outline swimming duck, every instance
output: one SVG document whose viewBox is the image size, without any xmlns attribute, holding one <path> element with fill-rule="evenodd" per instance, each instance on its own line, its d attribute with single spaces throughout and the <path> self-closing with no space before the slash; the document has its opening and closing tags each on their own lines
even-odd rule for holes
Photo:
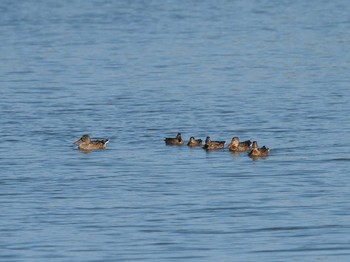
<svg viewBox="0 0 350 262">
<path fill-rule="evenodd" d="M 270 151 L 270 149 L 265 146 L 264 146 L 261 148 L 259 148 L 257 143 L 255 140 L 252 145 L 252 149 L 248 155 L 252 157 L 264 157 L 268 155 Z"/>
<path fill-rule="evenodd" d="M 205 145 L 202 147 L 207 150 L 219 149 L 223 149 L 225 144 L 225 141 L 212 141 L 210 137 L 208 137 L 210 136 L 206 137 Z"/>
<path fill-rule="evenodd" d="M 79 149 L 84 150 L 92 150 L 101 149 L 105 149 L 109 141 L 108 139 L 99 140 L 95 140 L 93 141 L 89 135 L 83 135 L 80 139 L 74 142 L 74 144 L 77 144 Z"/>
<path fill-rule="evenodd" d="M 180 134 L 179 132 L 175 138 L 165 138 L 165 143 L 168 145 L 183 145 L 184 143 L 184 142 L 181 136 L 181 132 Z"/>
<path fill-rule="evenodd" d="M 192 136 L 189 141 L 187 145 L 190 146 L 194 147 L 195 146 L 201 146 L 202 144 L 202 140 L 200 139 L 196 139 Z"/>
<path fill-rule="evenodd" d="M 240 142 L 238 137 L 233 137 L 229 146 L 229 150 L 232 151 L 239 152 L 246 151 L 250 150 L 252 144 L 253 143 L 249 140 L 242 142 Z"/>
</svg>

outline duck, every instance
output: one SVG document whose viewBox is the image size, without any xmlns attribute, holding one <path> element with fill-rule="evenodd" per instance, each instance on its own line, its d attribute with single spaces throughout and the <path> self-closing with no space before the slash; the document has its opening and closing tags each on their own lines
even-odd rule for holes
<svg viewBox="0 0 350 262">
<path fill-rule="evenodd" d="M 264 145 L 263 147 L 259 148 L 257 143 L 255 140 L 252 145 L 252 149 L 249 153 L 248 155 L 251 157 L 264 157 L 268 156 L 268 155 L 270 151 L 271 150 Z"/>
<path fill-rule="evenodd" d="M 165 138 L 165 140 L 164 140 L 167 146 L 168 145 L 183 145 L 184 143 L 183 139 L 182 138 L 181 133 L 178 133 L 176 137 L 174 138 Z"/>
<path fill-rule="evenodd" d="M 252 142 L 249 140 L 242 142 L 240 142 L 238 137 L 233 137 L 229 146 L 229 150 L 231 151 L 238 152 L 247 151 L 251 149 Z"/>
<path fill-rule="evenodd" d="M 193 147 L 198 146 L 202 146 L 202 140 L 200 139 L 194 139 L 196 138 L 192 136 L 189 140 L 190 141 L 186 144 L 189 146 Z"/>
<path fill-rule="evenodd" d="M 101 149 L 105 149 L 108 143 L 109 143 L 109 139 L 97 140 L 92 140 L 90 136 L 86 134 L 85 134 L 78 140 L 73 143 L 78 145 L 78 149 L 83 150 L 92 150 Z"/>
<path fill-rule="evenodd" d="M 203 149 L 210 150 L 219 149 L 223 149 L 225 144 L 225 141 L 212 141 L 210 137 L 208 136 L 207 135 L 205 142 L 205 146 L 204 144 Z"/>
</svg>

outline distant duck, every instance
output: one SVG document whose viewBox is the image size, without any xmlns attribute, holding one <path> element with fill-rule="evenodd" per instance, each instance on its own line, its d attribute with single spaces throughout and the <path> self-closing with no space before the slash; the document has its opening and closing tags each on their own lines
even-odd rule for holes
<svg viewBox="0 0 350 262">
<path fill-rule="evenodd" d="M 260 148 L 259 148 L 257 143 L 255 140 L 252 145 L 252 149 L 248 155 L 252 157 L 263 157 L 268 156 L 268 155 L 270 151 L 270 149 L 265 146 L 264 146 Z"/>
<path fill-rule="evenodd" d="M 175 138 L 165 138 L 165 143 L 168 145 L 183 145 L 184 143 L 184 142 L 181 136 L 181 132 L 180 134 L 179 132 Z"/>
<path fill-rule="evenodd" d="M 210 137 L 208 137 L 210 136 L 206 137 L 205 145 L 203 147 L 204 149 L 209 150 L 219 149 L 223 149 L 225 144 L 225 141 L 212 141 Z"/>
<path fill-rule="evenodd" d="M 101 149 L 105 149 L 109 141 L 108 139 L 99 140 L 95 140 L 93 141 L 89 135 L 83 135 L 80 139 L 74 142 L 74 144 L 77 144 L 79 149 L 84 150 L 92 150 Z"/>
<path fill-rule="evenodd" d="M 186 144 L 189 146 L 193 147 L 198 146 L 202 146 L 202 140 L 200 139 L 196 139 L 192 136 L 189 140 L 190 141 Z"/>
<path fill-rule="evenodd" d="M 233 137 L 229 146 L 229 150 L 232 151 L 237 152 L 241 152 L 250 150 L 252 145 L 252 142 L 249 140 L 242 142 L 240 142 L 238 137 Z"/>
</svg>

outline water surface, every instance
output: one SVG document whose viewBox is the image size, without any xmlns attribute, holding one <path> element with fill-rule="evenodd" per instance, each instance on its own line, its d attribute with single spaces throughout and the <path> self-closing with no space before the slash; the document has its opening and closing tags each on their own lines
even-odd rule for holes
<svg viewBox="0 0 350 262">
<path fill-rule="evenodd" d="M 2 1 L 0 21 L 0 137 L 1 194 L 0 199 L 0 259 L 4 261 L 191 261 L 348 261 L 350 254 L 349 152 L 350 106 L 349 84 L 350 54 L 350 4 L 346 1 L 220 1 L 85 1 Z M 206 152 L 200 148 L 165 146 L 163 138 L 175 136 L 180 131 L 187 142 L 190 136 L 230 141 L 233 136 L 256 141 L 271 148 L 270 157 L 254 161 L 244 153 L 236 155 L 226 150 Z M 72 143 L 85 133 L 110 140 L 106 150 L 82 153 Z"/>
</svg>

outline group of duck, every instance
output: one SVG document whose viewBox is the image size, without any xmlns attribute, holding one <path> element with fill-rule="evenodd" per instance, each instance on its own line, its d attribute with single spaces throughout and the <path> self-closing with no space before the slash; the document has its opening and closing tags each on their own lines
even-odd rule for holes
<svg viewBox="0 0 350 262">
<path fill-rule="evenodd" d="M 270 149 L 265 146 L 259 148 L 257 142 L 255 141 L 252 142 L 249 140 L 241 142 L 238 137 L 234 136 L 232 139 L 228 147 L 229 150 L 233 152 L 242 152 L 249 151 L 248 156 L 255 157 L 265 157 L 269 155 Z M 204 146 L 202 140 L 203 139 L 196 139 L 192 136 L 189 140 L 187 144 L 188 146 L 192 147 L 203 146 L 201 147 L 206 150 L 210 150 L 225 149 L 225 141 L 214 141 L 207 135 Z M 182 139 L 181 133 L 178 133 L 176 137 L 172 138 L 165 138 L 166 145 L 182 145 L 186 142 Z"/>
<path fill-rule="evenodd" d="M 249 151 L 248 155 L 252 157 L 265 157 L 270 153 L 270 149 L 265 146 L 259 148 L 256 141 L 251 142 L 250 140 L 240 142 L 239 138 L 235 136 L 232 139 L 228 147 L 230 151 L 236 152 L 240 152 Z M 79 149 L 87 151 L 92 150 L 101 149 L 105 149 L 109 141 L 108 139 L 98 140 L 92 140 L 89 135 L 83 135 L 80 139 L 74 142 L 74 144 L 77 144 Z M 196 139 L 192 136 L 189 140 L 187 144 L 188 146 L 193 147 L 202 146 L 206 150 L 210 150 L 225 149 L 225 141 L 212 141 L 208 135 L 206 138 L 204 146 L 201 139 Z M 172 138 L 165 138 L 165 143 L 168 145 L 183 145 L 184 141 L 182 138 L 181 133 L 178 133 L 176 137 Z"/>
</svg>

